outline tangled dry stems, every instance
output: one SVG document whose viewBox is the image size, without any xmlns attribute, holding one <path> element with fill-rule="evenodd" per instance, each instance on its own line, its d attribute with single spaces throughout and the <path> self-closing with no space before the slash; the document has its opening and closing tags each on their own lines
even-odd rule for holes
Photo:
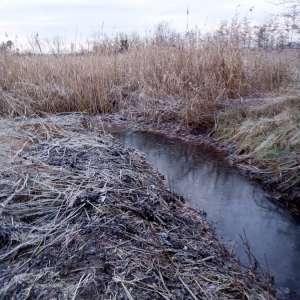
<svg viewBox="0 0 300 300">
<path fill-rule="evenodd" d="M 241 113 L 239 109 L 225 114 L 223 119 L 218 120 L 220 112 L 228 99 L 261 95 L 269 92 L 274 93 L 299 79 L 299 52 L 291 50 L 281 51 L 255 48 L 246 49 L 240 46 L 235 32 L 229 32 L 221 39 L 214 35 L 199 40 L 191 37 L 180 42 L 170 43 L 158 42 L 154 40 L 143 40 L 131 41 L 128 51 L 119 52 L 110 49 L 111 41 L 105 41 L 97 51 L 53 55 L 45 54 L 19 55 L 7 52 L 0 52 L 0 115 L 7 117 L 43 115 L 47 113 L 74 112 L 103 113 L 121 112 L 129 116 L 138 116 L 148 122 L 161 123 L 173 122 L 200 132 L 212 132 L 218 123 L 222 127 L 218 135 L 223 137 L 223 141 L 236 143 L 239 149 L 235 152 L 244 153 L 243 159 L 248 165 L 243 167 L 254 170 L 253 163 L 259 168 L 257 174 L 266 177 L 272 174 L 273 178 L 271 185 L 278 185 L 279 193 L 286 193 L 287 198 L 297 198 L 299 194 L 298 165 L 299 150 L 292 150 L 293 153 L 289 159 L 289 147 L 279 146 L 286 150 L 286 156 L 277 155 L 275 143 L 284 144 L 285 131 L 289 131 L 290 123 L 286 117 L 287 122 L 281 122 L 282 131 L 268 137 L 268 141 L 264 145 L 259 141 L 275 130 L 274 123 L 279 129 L 279 121 L 268 121 L 269 111 L 274 113 L 274 106 L 262 111 L 266 117 L 260 119 L 260 126 L 257 121 L 252 122 L 249 112 L 243 113 L 251 119 L 244 123 L 245 118 L 240 118 Z M 239 121 L 243 123 L 239 137 L 228 133 L 236 130 Z M 294 144 L 299 142 L 297 134 L 292 137 Z"/>
<path fill-rule="evenodd" d="M 225 99 L 257 95 L 267 92 L 272 92 L 286 86 L 295 76 L 295 54 L 288 52 L 273 51 L 258 49 L 242 49 L 230 33 L 225 38 L 211 37 L 198 40 L 190 38 L 182 44 L 178 42 L 173 44 L 157 43 L 153 40 L 147 41 L 131 42 L 129 50 L 121 53 L 117 52 L 108 53 L 104 51 L 89 52 L 81 54 L 76 53 L 53 55 L 48 54 L 40 55 L 17 55 L 13 53 L 0 53 L 0 88 L 2 88 L 0 100 L 0 114 L 8 116 L 40 114 L 44 112 L 52 113 L 76 111 L 98 113 L 117 111 L 131 104 L 130 95 L 135 92 L 142 92 L 149 97 L 172 97 L 180 100 L 178 118 L 189 125 L 202 124 L 212 127 L 214 121 L 213 115 Z M 140 105 L 147 109 L 147 97 L 143 97 Z M 119 89 L 121 93 L 114 93 Z"/>
<path fill-rule="evenodd" d="M 125 149 L 108 136 L 93 136 L 86 132 L 57 127 L 44 121 L 43 125 L 31 123 L 23 128 L 22 137 L 27 136 L 28 146 L 19 154 L 19 158 L 10 169 L 0 173 L 1 196 L 0 251 L 0 299 L 90 299 L 96 297 L 102 299 L 273 299 L 267 288 L 252 273 L 242 273 L 237 264 L 217 241 L 210 227 L 201 215 L 187 208 L 177 196 L 166 190 L 162 178 L 133 150 Z"/>
</svg>

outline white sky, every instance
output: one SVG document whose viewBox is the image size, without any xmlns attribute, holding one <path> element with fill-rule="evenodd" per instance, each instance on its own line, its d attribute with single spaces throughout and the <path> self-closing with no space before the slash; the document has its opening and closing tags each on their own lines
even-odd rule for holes
<svg viewBox="0 0 300 300">
<path fill-rule="evenodd" d="M 253 22 L 260 23 L 266 18 L 275 13 L 279 8 L 272 4 L 272 0 L 267 1 L 255 0 L 150 0 L 143 0 L 0 0 L 0 40 L 9 39 L 25 42 L 35 32 L 43 39 L 47 38 L 51 39 L 58 36 L 66 40 L 90 38 L 96 33 L 100 32 L 103 24 L 103 31 L 109 35 L 119 32 L 136 32 L 143 33 L 148 32 L 159 22 L 166 21 L 170 23 L 171 27 L 179 31 L 184 31 L 186 27 L 186 11 L 188 6 L 190 13 L 189 20 L 190 28 L 198 26 L 202 31 L 206 31 L 216 26 L 223 20 L 230 20 L 237 12 L 241 17 L 248 16 Z M 253 6 L 253 12 L 249 11 Z"/>
</svg>

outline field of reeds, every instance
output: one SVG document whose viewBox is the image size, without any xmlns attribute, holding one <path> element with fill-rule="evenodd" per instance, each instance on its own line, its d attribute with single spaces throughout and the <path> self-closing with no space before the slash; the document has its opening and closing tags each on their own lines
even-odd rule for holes
<svg viewBox="0 0 300 300">
<path fill-rule="evenodd" d="M 0 104 L 0 111 L 1 115 L 11 116 L 72 111 L 84 111 L 92 113 L 110 112 L 130 103 L 126 100 L 131 93 L 141 91 L 150 97 L 162 97 L 171 96 L 180 99 L 180 113 L 185 122 L 200 123 L 202 115 L 213 112 L 217 106 L 222 105 L 223 100 L 242 97 L 257 96 L 267 92 L 274 92 L 290 83 L 294 78 L 295 74 L 294 65 L 298 57 L 288 51 L 265 50 L 256 48 L 241 48 L 239 40 L 233 35 L 229 34 L 226 38 L 212 35 L 203 38 L 192 37 L 181 40 L 168 38 L 167 40 L 133 40 L 128 42 L 128 50 L 120 49 L 119 42 L 105 41 L 90 51 L 67 53 L 41 54 L 43 53 L 19 54 L 3 50 L 0 56 L 0 86 L 2 90 Z"/>
<path fill-rule="evenodd" d="M 300 142 L 298 117 L 299 109 L 299 98 L 293 102 L 281 103 L 280 110 L 271 102 L 267 108 L 259 109 L 265 101 L 250 100 L 266 96 L 272 97 L 296 90 L 299 83 L 299 71 L 300 51 L 296 49 L 287 49 L 252 46 L 246 46 L 241 33 L 235 28 L 227 28 L 226 34 L 218 32 L 202 36 L 191 32 L 183 36 L 162 31 L 151 38 L 132 38 L 112 40 L 108 39 L 95 43 L 92 48 L 79 51 L 61 51 L 43 52 L 38 42 L 38 51 L 22 53 L 8 49 L 0 50 L 0 116 L 7 117 L 44 115 L 50 113 L 73 112 L 86 112 L 91 114 L 116 113 L 129 115 L 140 114 L 148 122 L 158 122 L 171 121 L 187 128 L 196 128 L 203 132 L 210 132 L 220 141 L 234 145 L 236 155 L 259 173 L 266 177 L 275 177 L 271 180 L 281 193 L 286 193 L 288 198 L 294 192 L 299 199 L 299 146 Z M 259 112 L 253 120 L 253 105 Z M 240 105 L 246 99 L 247 106 Z M 291 117 L 286 111 L 291 112 L 295 117 Z M 292 152 L 293 159 L 288 158 Z"/>
</svg>

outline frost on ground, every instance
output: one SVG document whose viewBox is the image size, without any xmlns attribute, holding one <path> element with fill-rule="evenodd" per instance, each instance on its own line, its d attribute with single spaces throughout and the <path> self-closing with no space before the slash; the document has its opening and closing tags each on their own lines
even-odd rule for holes
<svg viewBox="0 0 300 300">
<path fill-rule="evenodd" d="M 243 273 L 238 264 L 219 243 L 207 221 L 198 213 L 186 207 L 181 199 L 167 190 L 161 176 L 155 172 L 135 150 L 124 148 L 109 136 L 90 132 L 79 126 L 82 118 L 78 115 L 47 119 L 35 119 L 6 123 L 14 139 L 21 147 L 14 147 L 13 159 L 8 168 L 0 170 L 0 299 L 7 299 L 273 299 L 268 282 L 248 271 Z"/>
</svg>

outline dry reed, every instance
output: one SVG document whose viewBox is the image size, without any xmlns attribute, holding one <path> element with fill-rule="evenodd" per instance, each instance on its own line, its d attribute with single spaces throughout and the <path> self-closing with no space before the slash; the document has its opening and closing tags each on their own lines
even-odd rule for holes
<svg viewBox="0 0 300 300">
<path fill-rule="evenodd" d="M 116 50 L 104 51 L 105 45 L 97 51 L 82 53 L 31 55 L 18 55 L 6 52 L 0 55 L 0 86 L 2 90 L 0 100 L 0 114 L 8 116 L 77 111 L 93 113 L 100 113 L 111 112 L 130 105 L 130 95 L 134 92 L 141 91 L 149 96 L 162 97 L 172 96 L 178 98 L 181 106 L 177 117 L 188 124 L 199 124 L 208 122 L 207 126 L 211 126 L 213 121 L 212 116 L 224 99 L 258 95 L 267 92 L 273 92 L 286 85 L 294 75 L 291 58 L 284 52 L 276 52 L 259 49 L 243 49 L 229 34 L 227 39 L 215 37 L 208 37 L 201 40 L 194 40 L 190 38 L 182 42 L 165 43 L 145 40 L 133 41 L 129 44 L 129 50 L 120 52 Z M 114 93 L 119 89 L 121 93 Z M 148 103 L 141 103 L 146 107 Z M 110 41 L 104 41 L 109 45 Z"/>
</svg>

